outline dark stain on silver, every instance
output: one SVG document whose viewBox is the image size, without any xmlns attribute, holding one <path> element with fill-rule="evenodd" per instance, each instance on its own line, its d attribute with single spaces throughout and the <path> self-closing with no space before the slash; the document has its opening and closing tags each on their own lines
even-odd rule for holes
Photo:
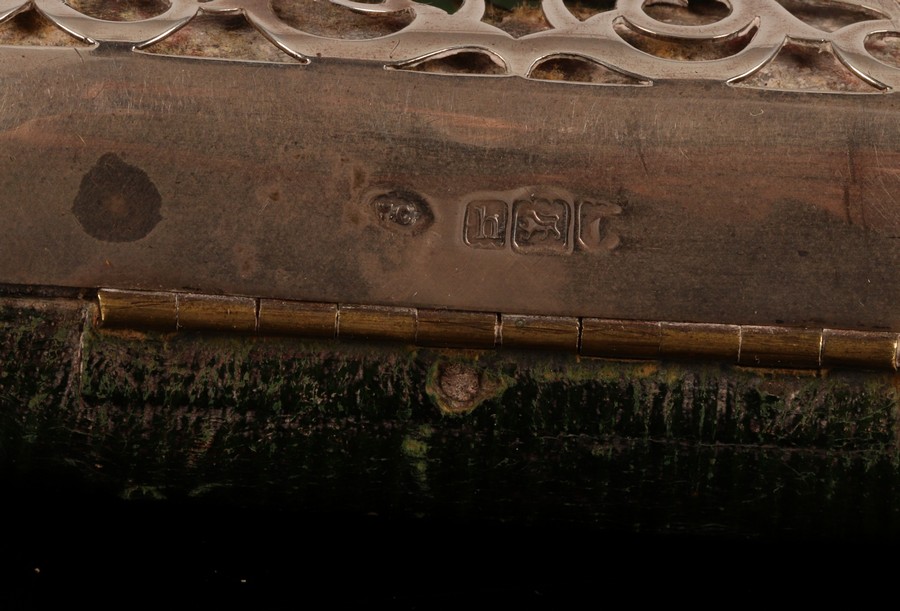
<svg viewBox="0 0 900 611">
<path fill-rule="evenodd" d="M 423 197 L 410 191 L 404 190 L 395 190 L 374 196 L 371 204 L 377 219 L 381 225 L 395 232 L 410 235 L 417 235 L 430 226 L 434 219 L 433 214 L 428 204 Z"/>
<path fill-rule="evenodd" d="M 162 218 L 160 212 L 162 200 L 159 192 L 144 170 L 127 163 L 114 153 L 108 153 L 101 156 L 93 168 L 85 174 L 73 204 L 72 211 L 85 231 L 96 239 L 109 242 L 132 242 L 147 236 L 156 226 Z"/>
</svg>

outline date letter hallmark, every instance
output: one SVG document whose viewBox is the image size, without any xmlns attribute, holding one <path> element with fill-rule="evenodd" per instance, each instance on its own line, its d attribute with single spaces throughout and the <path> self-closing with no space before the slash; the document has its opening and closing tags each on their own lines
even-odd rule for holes
<svg viewBox="0 0 900 611">
<path fill-rule="evenodd" d="M 464 232 L 464 240 L 466 244 L 475 248 L 496 249 L 503 249 L 506 243 L 508 209 L 506 202 L 494 200 L 477 200 L 469 203 L 466 210 Z"/>
<path fill-rule="evenodd" d="M 615 226 L 615 219 L 623 213 L 623 207 L 618 204 L 594 199 L 569 199 L 559 188 L 522 197 L 523 191 L 534 191 L 523 189 L 503 194 L 498 199 L 481 198 L 470 201 L 466 207 L 462 241 L 471 248 L 501 250 L 509 243 L 513 252 L 528 255 L 566 255 L 576 252 L 603 254 L 612 252 L 620 245 L 620 239 Z M 510 198 L 504 201 L 504 195 Z"/>
</svg>

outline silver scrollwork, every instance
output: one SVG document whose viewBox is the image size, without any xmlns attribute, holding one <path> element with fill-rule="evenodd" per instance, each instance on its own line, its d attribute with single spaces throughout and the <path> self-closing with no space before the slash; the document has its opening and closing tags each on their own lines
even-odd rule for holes
<svg viewBox="0 0 900 611">
<path fill-rule="evenodd" d="M 876 59 L 866 41 L 886 36 L 900 46 L 900 0 L 818 0 L 812 5 L 827 10 L 843 10 L 859 17 L 827 29 L 812 23 L 796 10 L 799 0 L 721 0 L 725 13 L 719 19 L 697 25 L 666 21 L 655 18 L 649 8 L 661 4 L 688 7 L 688 0 L 619 0 L 608 10 L 600 10 L 582 20 L 563 0 L 543 0 L 540 9 L 547 28 L 517 38 L 485 20 L 486 0 L 466 0 L 452 15 L 440 8 L 411 0 L 386 0 L 375 4 L 350 0 L 320 0 L 319 7 L 328 2 L 345 10 L 378 19 L 388 15 L 409 14 L 409 23 L 397 31 L 371 37 L 335 38 L 307 31 L 280 18 L 272 0 L 170 0 L 168 9 L 157 16 L 139 21 L 107 21 L 84 14 L 63 0 L 0 0 L 0 24 L 25 10 L 35 10 L 63 30 L 87 43 L 129 44 L 138 51 L 164 39 L 202 14 L 217 15 L 241 14 L 272 43 L 301 62 L 332 58 L 376 61 L 397 69 L 464 52 L 484 54 L 499 67 L 492 74 L 535 78 L 538 67 L 555 57 L 589 62 L 629 78 L 636 84 L 671 79 L 696 79 L 735 83 L 745 80 L 768 64 L 787 46 L 793 44 L 828 51 L 851 73 L 872 87 L 872 92 L 886 92 L 900 88 L 900 67 Z M 634 41 L 647 40 L 647 44 L 725 47 L 729 52 L 688 61 L 676 54 L 654 53 Z"/>
</svg>

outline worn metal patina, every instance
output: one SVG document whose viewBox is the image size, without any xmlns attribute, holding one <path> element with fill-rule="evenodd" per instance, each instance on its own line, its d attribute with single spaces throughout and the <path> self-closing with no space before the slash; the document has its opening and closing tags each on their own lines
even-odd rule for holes
<svg viewBox="0 0 900 611">
<path fill-rule="evenodd" d="M 338 303 L 638 320 L 898 331 L 900 195 L 900 99 L 892 93 L 900 71 L 866 52 L 866 41 L 897 28 L 896 2 L 858 11 L 854 23 L 830 32 L 815 29 L 773 1 L 738 2 L 720 22 L 697 26 L 657 22 L 631 1 L 582 22 L 556 1 L 543 4 L 552 28 L 519 38 L 478 20 L 484 5 L 471 1 L 453 15 L 418 3 L 352 4 L 360 12 L 409 12 L 416 17 L 398 32 L 365 39 L 326 38 L 302 31 L 305 24 L 263 2 L 172 2 L 167 12 L 142 22 L 112 22 L 93 19 L 58 1 L 4 2 L 6 15 L 33 10 L 94 47 L 82 48 L 2 47 L 2 195 L 0 221 L 15 230 L 0 245 L 0 283 L 167 290 Z M 151 54 L 155 46 L 189 28 L 198 11 L 214 18 L 242 13 L 266 38 L 299 59 L 291 63 L 218 61 Z M 817 93 L 744 86 L 734 79 L 762 74 L 792 41 L 813 39 L 871 94 Z M 618 22 L 658 38 L 720 41 L 751 23 L 756 33 L 731 57 L 701 61 L 663 59 L 638 50 L 613 30 Z M 553 51 L 638 75 L 629 86 L 538 81 L 528 68 L 554 57 Z M 390 69 L 459 51 L 462 39 L 470 52 L 492 52 L 517 78 L 427 74 Z"/>
</svg>

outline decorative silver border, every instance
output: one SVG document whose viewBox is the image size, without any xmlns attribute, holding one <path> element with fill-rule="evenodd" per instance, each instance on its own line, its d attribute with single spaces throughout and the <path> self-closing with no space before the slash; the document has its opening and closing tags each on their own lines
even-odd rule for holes
<svg viewBox="0 0 900 611">
<path fill-rule="evenodd" d="M 667 24 L 652 19 L 642 8 L 647 0 L 618 0 L 615 8 L 581 21 L 559 0 L 542 0 L 542 10 L 552 28 L 519 38 L 483 21 L 486 0 L 467 0 L 455 14 L 411 0 L 387 0 L 378 4 L 341 0 L 327 0 L 359 13 L 381 15 L 411 10 L 414 20 L 399 32 L 365 40 L 328 38 L 297 30 L 278 18 L 269 0 L 172 0 L 169 10 L 151 19 L 129 22 L 104 21 L 80 13 L 61 0 L 0 0 L 0 22 L 34 7 L 58 27 L 88 43 L 128 43 L 138 50 L 158 42 L 190 22 L 198 14 L 242 14 L 270 41 L 300 61 L 312 61 L 318 57 L 379 61 L 388 66 L 414 65 L 424 59 L 445 56 L 459 50 L 488 52 L 503 63 L 507 75 L 528 76 L 538 63 L 553 56 L 585 58 L 641 80 L 694 79 L 734 82 L 751 75 L 769 62 L 788 40 L 829 46 L 840 61 L 856 75 L 883 92 L 900 87 L 900 70 L 872 58 L 864 46 L 868 36 L 889 32 L 900 32 L 900 0 L 819 0 L 820 5 L 839 5 L 879 12 L 884 18 L 855 23 L 828 33 L 798 19 L 775 0 L 722 0 L 732 11 L 718 22 L 696 26 Z M 617 22 L 649 37 L 670 42 L 725 41 L 754 26 L 755 32 L 746 47 L 728 58 L 702 61 L 681 61 L 657 57 L 640 51 L 621 38 L 614 29 Z M 669 0 L 673 3 L 684 3 L 688 0 Z"/>
</svg>

